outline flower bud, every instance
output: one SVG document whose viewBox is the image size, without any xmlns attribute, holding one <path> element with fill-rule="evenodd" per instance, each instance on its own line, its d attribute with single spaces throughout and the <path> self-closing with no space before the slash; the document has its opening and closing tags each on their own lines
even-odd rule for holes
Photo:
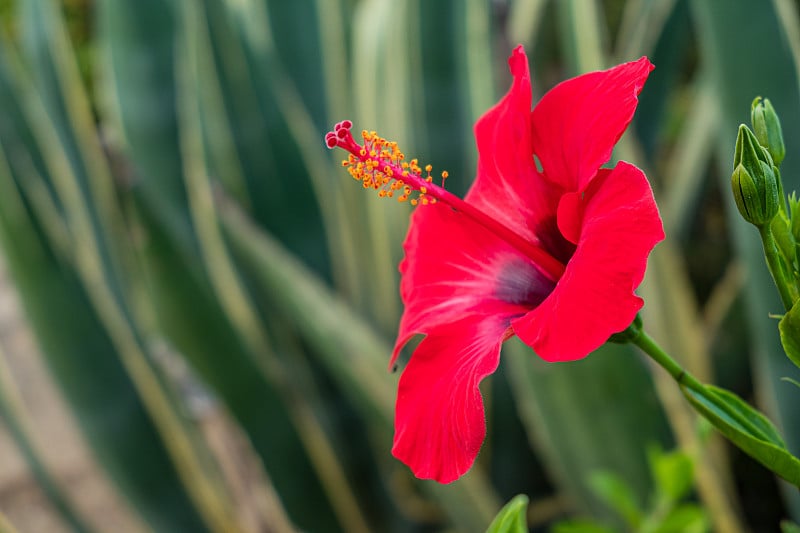
<svg viewBox="0 0 800 533">
<path fill-rule="evenodd" d="M 768 150 L 772 158 L 775 165 L 779 167 L 785 156 L 785 148 L 780 121 L 771 103 L 768 99 L 762 99 L 758 96 L 753 102 L 751 108 L 751 119 L 755 135 L 760 145 Z"/>
<path fill-rule="evenodd" d="M 771 158 L 768 152 L 759 145 L 753 133 L 745 125 L 741 125 L 737 137 L 734 161 L 734 169 L 731 180 L 732 190 L 737 207 L 745 220 L 757 226 L 762 226 L 770 222 L 776 214 L 779 208 L 779 189 Z"/>
</svg>

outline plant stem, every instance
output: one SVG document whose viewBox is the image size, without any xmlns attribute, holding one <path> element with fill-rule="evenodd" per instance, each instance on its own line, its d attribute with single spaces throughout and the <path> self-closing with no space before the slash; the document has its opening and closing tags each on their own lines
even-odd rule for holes
<svg viewBox="0 0 800 533">
<path fill-rule="evenodd" d="M 767 263 L 769 270 L 778 289 L 783 305 L 787 311 L 791 309 L 793 304 L 793 300 L 786 277 L 786 270 L 775 241 L 771 228 L 771 224 L 767 223 L 762 226 L 758 227 Z"/>
<path fill-rule="evenodd" d="M 639 334 L 632 342 L 642 350 L 646 354 L 669 373 L 679 385 L 684 386 L 702 395 L 706 395 L 707 391 L 703 384 L 663 350 L 647 333 L 642 330 Z"/>
<path fill-rule="evenodd" d="M 766 440 L 769 440 L 760 429 L 711 390 L 704 385 L 667 353 L 644 331 L 640 330 L 639 334 L 631 341 L 653 360 L 668 372 L 680 386 L 691 390 L 737 423 L 753 436 Z"/>
</svg>

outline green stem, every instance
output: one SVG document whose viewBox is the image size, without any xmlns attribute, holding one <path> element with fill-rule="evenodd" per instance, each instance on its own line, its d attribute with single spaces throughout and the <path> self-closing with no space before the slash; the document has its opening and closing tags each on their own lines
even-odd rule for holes
<svg viewBox="0 0 800 533">
<path fill-rule="evenodd" d="M 704 385 L 670 356 L 644 331 L 640 331 L 639 335 L 631 341 L 637 346 L 646 354 L 669 373 L 675 380 L 680 385 L 690 389 L 704 396 L 708 395 L 708 392 Z"/>
<path fill-rule="evenodd" d="M 640 330 L 638 335 L 631 341 L 653 360 L 668 372 L 680 386 L 691 390 L 731 418 L 747 430 L 751 435 L 756 436 L 765 440 L 769 440 L 762 430 L 753 424 L 745 417 L 735 410 L 698 380 L 669 355 L 644 331 Z"/>
<path fill-rule="evenodd" d="M 771 228 L 771 224 L 767 223 L 762 226 L 758 227 L 759 232 L 761 237 L 767 263 L 769 270 L 778 289 L 783 305 L 787 311 L 792 308 L 793 300 L 786 277 L 786 270 L 775 241 Z"/>
</svg>

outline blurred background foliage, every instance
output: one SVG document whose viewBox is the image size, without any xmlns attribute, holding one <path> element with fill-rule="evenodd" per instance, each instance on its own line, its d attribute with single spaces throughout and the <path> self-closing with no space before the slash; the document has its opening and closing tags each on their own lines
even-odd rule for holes
<svg viewBox="0 0 800 533">
<path fill-rule="evenodd" d="M 762 259 L 756 232 L 737 219 L 728 184 L 737 124 L 747 120 L 754 96 L 769 97 L 782 117 L 787 149 L 783 175 L 787 192 L 800 187 L 800 27 L 796 2 L 732 0 L 183 0 L 1 0 L 0 5 L 0 244 L 14 294 L 36 346 L 18 354 L 7 327 L 0 332 L 0 392 L 0 462 L 23 456 L 57 527 L 79 531 L 484 531 L 503 503 L 519 492 L 529 496 L 528 525 L 542 532 L 558 520 L 588 517 L 622 527 L 619 508 L 644 507 L 666 490 L 646 451 L 653 446 L 678 447 L 695 466 L 675 475 L 683 497 L 687 478 L 694 481 L 693 497 L 715 531 L 774 531 L 781 519 L 800 516 L 800 497 L 696 422 L 673 383 L 626 346 L 606 346 L 582 362 L 547 366 L 520 343 L 507 343 L 499 372 L 486 383 L 489 435 L 474 470 L 448 487 L 417 480 L 390 456 L 394 394 L 398 375 L 385 369 L 400 313 L 397 268 L 410 207 L 378 199 L 354 186 L 322 139 L 332 124 L 344 118 L 399 142 L 407 152 L 450 172 L 449 189 L 463 195 L 473 179 L 476 157 L 471 125 L 509 86 L 506 58 L 516 43 L 524 43 L 532 60 L 535 99 L 561 79 L 647 55 L 657 66 L 644 90 L 634 124 L 614 155 L 644 167 L 654 186 L 669 237 L 654 251 L 643 287 L 645 327 L 699 377 L 729 387 L 767 411 L 783 431 L 790 449 L 800 453 L 800 401 L 785 376 L 799 377 L 781 352 L 774 318 L 780 307 Z M 49 425 L 30 413 L 39 390 L 19 366 L 39 354 L 77 433 L 115 499 L 115 515 L 97 512 L 58 467 L 62 441 L 47 439 Z M 9 489 L 0 485 L 0 531 L 34 531 Z M 609 473 L 625 490 L 597 489 L 597 473 Z"/>
</svg>

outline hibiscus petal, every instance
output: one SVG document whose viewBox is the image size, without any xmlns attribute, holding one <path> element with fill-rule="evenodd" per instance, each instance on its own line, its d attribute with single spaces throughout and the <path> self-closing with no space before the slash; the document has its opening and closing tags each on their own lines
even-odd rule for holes
<svg viewBox="0 0 800 533">
<path fill-rule="evenodd" d="M 570 191 L 583 191 L 597 172 L 598 168 L 609 160 L 614 146 L 630 123 L 638 103 L 638 96 L 653 66 L 645 56 L 636 61 L 622 64 L 608 70 L 588 73 L 562 82 L 544 95 L 531 114 L 531 140 L 534 152 L 542 165 L 546 178 Z"/>
<path fill-rule="evenodd" d="M 472 318 L 458 321 L 427 335 L 416 349 L 400 380 L 397 394 L 393 455 L 408 465 L 418 478 L 435 480 L 441 483 L 449 483 L 463 475 L 473 464 L 485 437 L 486 429 L 483 402 L 479 388 L 480 381 L 497 369 L 501 345 L 508 331 L 507 321 L 495 318 L 490 320 Z"/>
<path fill-rule="evenodd" d="M 555 210 L 561 189 L 550 182 L 542 179 L 537 170 L 532 156 L 533 152 L 529 120 L 532 98 L 528 61 L 522 46 L 518 46 L 513 52 L 508 61 L 513 78 L 513 83 L 507 94 L 478 120 L 475 126 L 475 134 L 479 156 L 476 180 L 465 199 L 537 245 L 540 241 L 539 236 L 551 234 L 554 228 Z"/>
<path fill-rule="evenodd" d="M 507 327 L 512 316 L 520 316 L 546 296 L 554 286 L 525 256 L 493 233 L 460 213 L 443 204 L 418 206 L 413 215 L 404 245 L 405 257 L 399 266 L 402 274 L 401 291 L 404 309 L 390 366 L 394 364 L 400 350 L 409 339 L 418 333 L 431 334 L 438 328 L 468 317 L 500 316 Z"/>
<path fill-rule="evenodd" d="M 583 358 L 606 341 L 610 335 L 626 328 L 631 323 L 642 306 L 642 301 L 633 292 L 643 279 L 648 255 L 657 242 L 664 238 L 663 228 L 650 186 L 641 170 L 621 161 L 613 170 L 601 170 L 585 192 L 567 194 L 559 209 L 559 225 L 566 234 L 574 234 L 576 227 L 581 226 L 576 250 L 554 290 L 538 307 L 512 322 L 513 331 L 542 358 L 548 361 L 567 361 Z"/>
</svg>

